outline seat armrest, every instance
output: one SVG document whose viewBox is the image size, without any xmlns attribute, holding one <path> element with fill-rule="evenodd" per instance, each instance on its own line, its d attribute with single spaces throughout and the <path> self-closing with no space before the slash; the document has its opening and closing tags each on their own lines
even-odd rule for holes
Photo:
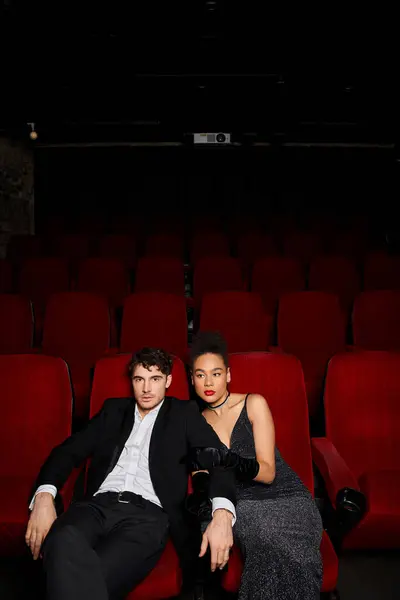
<svg viewBox="0 0 400 600">
<path fill-rule="evenodd" d="M 337 498 L 339 492 L 345 488 L 349 488 L 360 492 L 359 484 L 357 480 L 346 463 L 330 440 L 324 437 L 311 439 L 312 458 L 324 481 L 328 495 L 333 507 L 336 508 Z"/>
<path fill-rule="evenodd" d="M 325 483 L 327 493 L 332 506 L 324 520 L 324 525 L 337 552 L 340 552 L 344 538 L 362 519 L 366 511 L 366 499 L 360 488 L 357 480 L 331 441 L 326 438 L 312 438 L 311 443 L 313 460 Z"/>
</svg>

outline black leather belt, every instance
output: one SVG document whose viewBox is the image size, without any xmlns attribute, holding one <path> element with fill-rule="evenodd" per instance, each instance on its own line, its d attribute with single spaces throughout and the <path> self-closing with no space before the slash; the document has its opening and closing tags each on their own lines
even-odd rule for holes
<svg viewBox="0 0 400 600">
<path fill-rule="evenodd" d="M 120 503 L 129 504 L 133 504 L 137 506 L 145 507 L 145 499 L 141 496 L 129 491 L 124 491 L 120 492 L 106 492 L 110 498 L 114 498 Z"/>
</svg>

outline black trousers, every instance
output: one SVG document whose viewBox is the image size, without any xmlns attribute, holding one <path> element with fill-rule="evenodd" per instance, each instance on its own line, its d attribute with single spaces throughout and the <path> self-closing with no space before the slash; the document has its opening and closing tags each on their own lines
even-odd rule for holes
<svg viewBox="0 0 400 600">
<path fill-rule="evenodd" d="M 156 505 L 138 496 L 135 503 L 120 503 L 116 493 L 101 493 L 88 500 L 74 503 L 54 523 L 43 545 L 42 550 L 48 600 L 118 600 L 124 598 L 151 570 L 157 562 L 165 546 L 168 536 L 168 518 L 165 512 Z"/>
</svg>

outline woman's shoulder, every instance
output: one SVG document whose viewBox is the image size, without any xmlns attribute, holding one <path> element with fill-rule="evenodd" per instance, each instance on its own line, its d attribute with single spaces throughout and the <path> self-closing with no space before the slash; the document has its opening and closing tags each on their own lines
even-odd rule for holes
<svg viewBox="0 0 400 600">
<path fill-rule="evenodd" d="M 266 398 L 262 395 L 258 393 L 249 393 L 246 397 L 246 402 L 247 410 L 249 417 L 254 416 L 269 409 L 268 402 Z"/>
</svg>

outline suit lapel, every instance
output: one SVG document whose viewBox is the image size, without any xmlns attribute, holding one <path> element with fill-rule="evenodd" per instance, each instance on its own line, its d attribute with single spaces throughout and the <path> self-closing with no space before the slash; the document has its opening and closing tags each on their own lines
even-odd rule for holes
<svg viewBox="0 0 400 600">
<path fill-rule="evenodd" d="M 134 425 L 135 419 L 135 408 L 136 404 L 133 398 L 129 407 L 123 420 L 120 432 L 117 439 L 106 475 L 107 476 L 114 468 Z"/>
<path fill-rule="evenodd" d="M 150 442 L 149 453 L 149 470 L 153 480 L 154 467 L 157 461 L 158 452 L 163 438 L 163 433 L 169 413 L 170 409 L 170 402 L 168 397 L 165 397 L 164 402 L 157 416 L 153 429 Z"/>
</svg>

